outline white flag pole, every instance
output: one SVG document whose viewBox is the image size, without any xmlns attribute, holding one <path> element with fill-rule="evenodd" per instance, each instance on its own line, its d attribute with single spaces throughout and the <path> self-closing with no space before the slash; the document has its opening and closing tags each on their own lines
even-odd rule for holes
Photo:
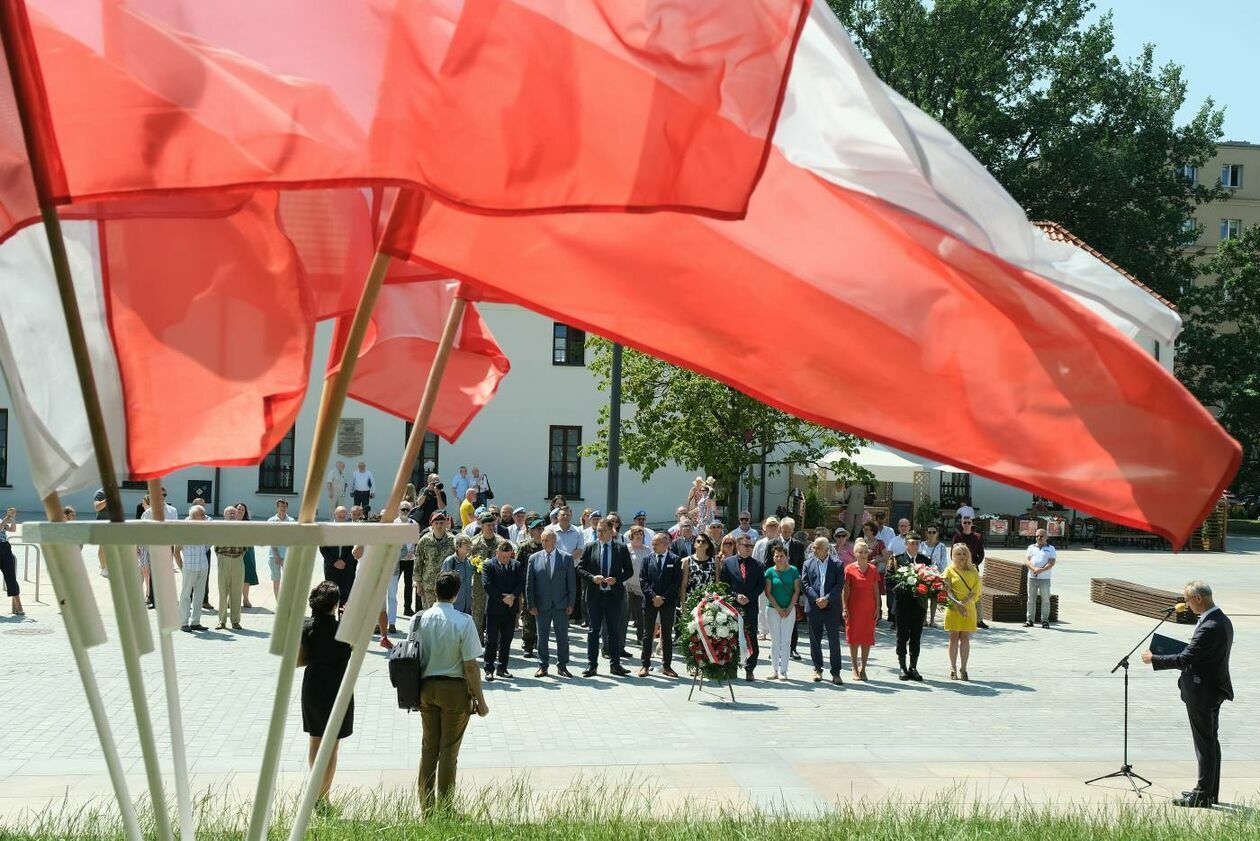
<svg viewBox="0 0 1260 841">
<path fill-rule="evenodd" d="M 66 545 L 49 543 L 41 545 L 48 560 L 48 570 L 62 613 L 67 635 L 105 761 L 126 836 L 131 841 L 143 841 L 143 836 L 127 783 L 121 760 L 87 650 L 105 641 L 104 628 L 83 569 L 83 558 Z M 64 522 L 64 515 L 59 496 L 55 492 L 43 500 L 48 519 L 52 522 Z"/>
<path fill-rule="evenodd" d="M 375 586 L 352 590 L 351 599 L 364 607 L 348 604 L 337 638 L 352 645 L 352 654 L 329 717 L 289 835 L 290 841 L 302 841 L 323 782 L 358 675 L 370 641 L 375 612 L 383 602 L 390 576 L 381 574 L 390 557 L 396 558 L 397 547 L 373 547 L 368 550 L 368 580 L 362 583 Z M 457 289 L 426 383 L 413 425 L 388 499 L 381 513 L 381 522 L 392 522 L 395 518 L 414 463 L 419 456 L 447 363 L 467 305 Z"/>
<path fill-rule="evenodd" d="M 264 841 L 270 820 L 284 727 L 288 714 L 300 640 L 300 631 L 316 547 L 301 547 L 298 568 L 288 564 L 282 577 L 271 646 L 272 654 L 280 654 L 281 660 L 267 738 L 247 834 L 247 841 Z M 335 440 L 336 429 L 374 308 L 391 260 L 388 254 L 378 252 L 372 263 L 343 348 L 340 366 L 333 378 L 324 382 L 298 519 L 298 523 L 313 523 L 317 513 L 324 476 Z"/>
<path fill-rule="evenodd" d="M 170 545 L 148 546 L 150 558 L 150 578 L 158 619 L 158 629 L 175 778 L 177 804 L 180 817 L 180 833 L 182 841 L 195 841 L 195 832 L 192 813 L 192 800 L 188 774 L 185 737 L 182 720 L 182 711 L 172 635 L 181 625 L 173 571 L 173 554 Z M 154 522 L 165 522 L 165 499 L 160 478 L 147 481 Z"/>
</svg>

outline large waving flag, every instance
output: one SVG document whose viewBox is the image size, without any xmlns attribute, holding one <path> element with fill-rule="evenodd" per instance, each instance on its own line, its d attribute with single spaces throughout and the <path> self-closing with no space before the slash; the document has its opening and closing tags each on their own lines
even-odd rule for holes
<svg viewBox="0 0 1260 841">
<path fill-rule="evenodd" d="M 743 221 L 723 222 L 677 214 L 485 218 L 434 201 L 425 206 L 408 238 L 395 237 L 390 247 L 503 298 L 715 377 L 797 416 L 853 432 L 1047 496 L 1120 523 L 1158 532 L 1180 544 L 1201 521 L 1235 473 L 1241 450 L 1195 399 L 1128 337 L 1140 327 L 1171 339 L 1180 327 L 1175 315 L 1097 259 L 1082 260 L 1032 227 L 1020 208 L 954 138 L 875 78 L 825 4 L 814 5 L 799 47 L 768 165 Z M 870 400 L 867 382 L 871 370 L 909 399 Z M 747 309 L 711 318 L 705 307 L 715 301 L 738 302 Z"/>
<path fill-rule="evenodd" d="M 424 283 L 389 284 L 383 288 L 350 384 L 349 397 L 409 421 L 416 416 L 427 375 L 432 365 L 444 325 L 460 285 L 447 280 Z M 453 443 L 477 414 L 489 402 L 511 367 L 474 304 L 466 307 L 447 365 L 428 428 Z M 338 320 L 337 337 L 330 349 L 328 377 L 338 369 L 348 318 Z"/>
<path fill-rule="evenodd" d="M 508 213 L 549 209 L 685 209 L 727 217 L 740 216 L 761 170 L 808 0 L 763 0 L 733 4 L 723 0 L 407 0 L 267 0 L 15 0 L 1 8 L 20 37 L 11 47 L 21 53 L 21 74 L 9 81 L 41 106 L 33 126 L 49 159 L 50 188 L 60 202 L 248 186 L 269 187 L 411 184 L 461 206 Z M 0 231 L 37 216 L 20 133 L 0 137 Z M 0 85 L 7 113 L 15 113 L 10 85 Z"/>
</svg>

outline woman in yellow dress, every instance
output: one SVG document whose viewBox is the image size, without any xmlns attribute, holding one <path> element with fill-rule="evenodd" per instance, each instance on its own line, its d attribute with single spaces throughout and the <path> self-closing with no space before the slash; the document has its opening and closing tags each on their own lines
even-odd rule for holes
<svg viewBox="0 0 1260 841">
<path fill-rule="evenodd" d="M 956 543 L 951 550 L 951 563 L 942 575 L 948 588 L 944 629 L 949 633 L 950 680 L 968 680 L 967 668 L 970 648 L 969 637 L 977 628 L 977 608 L 982 592 L 980 574 L 973 562 L 969 547 L 963 543 Z M 958 654 L 961 654 L 961 672 L 956 669 Z"/>
</svg>

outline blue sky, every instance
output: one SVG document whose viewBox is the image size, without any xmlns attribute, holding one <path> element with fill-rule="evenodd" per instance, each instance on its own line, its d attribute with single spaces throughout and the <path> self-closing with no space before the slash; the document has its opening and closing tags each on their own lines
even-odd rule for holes
<svg viewBox="0 0 1260 841">
<path fill-rule="evenodd" d="M 1097 20 L 1109 8 L 1113 13 L 1116 54 L 1123 59 L 1136 55 L 1144 43 L 1154 43 L 1156 64 L 1172 61 L 1182 66 L 1188 85 L 1188 96 L 1180 117 L 1187 119 L 1207 97 L 1212 97 L 1218 106 L 1226 107 L 1223 139 L 1260 143 L 1260 94 L 1256 86 L 1256 59 L 1260 49 L 1260 0 L 1215 0 L 1192 3 L 1187 0 L 1096 0 L 1096 8 L 1089 21 Z"/>
</svg>

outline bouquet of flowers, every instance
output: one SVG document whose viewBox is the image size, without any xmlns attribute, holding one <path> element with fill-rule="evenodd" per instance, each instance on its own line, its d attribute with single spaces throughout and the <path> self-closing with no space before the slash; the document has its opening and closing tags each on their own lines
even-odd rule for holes
<svg viewBox="0 0 1260 841">
<path fill-rule="evenodd" d="M 729 591 L 725 584 L 711 583 L 692 594 L 678 624 L 680 645 L 688 668 L 698 670 L 707 679 L 718 682 L 729 681 L 736 677 L 741 661 L 741 639 L 742 623 L 738 607 L 726 598 Z"/>
<path fill-rule="evenodd" d="M 482 573 L 486 559 L 479 555 L 473 555 L 468 558 L 469 562 L 478 576 Z"/>
<path fill-rule="evenodd" d="M 921 564 L 913 564 L 899 567 L 889 571 L 888 577 L 895 592 L 909 593 L 923 602 L 933 599 L 939 603 L 945 603 L 947 599 L 945 582 L 932 566 Z"/>
</svg>

